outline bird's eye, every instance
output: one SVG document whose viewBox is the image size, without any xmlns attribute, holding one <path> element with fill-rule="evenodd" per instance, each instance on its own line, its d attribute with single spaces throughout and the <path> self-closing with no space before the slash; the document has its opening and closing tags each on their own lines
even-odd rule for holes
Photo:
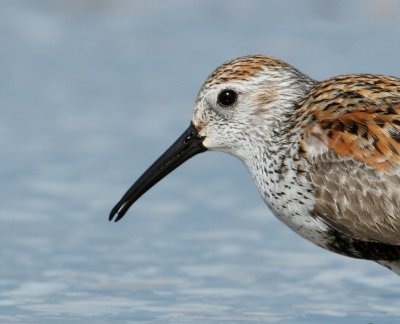
<svg viewBox="0 0 400 324">
<path fill-rule="evenodd" d="M 224 89 L 219 93 L 217 101 L 220 106 L 227 107 L 231 106 L 236 102 L 238 95 L 234 90 L 228 89 Z"/>
</svg>

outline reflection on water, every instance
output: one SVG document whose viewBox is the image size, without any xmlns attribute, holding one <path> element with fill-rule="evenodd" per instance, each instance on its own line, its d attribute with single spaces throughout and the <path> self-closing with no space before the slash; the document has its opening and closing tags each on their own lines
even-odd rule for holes
<svg viewBox="0 0 400 324">
<path fill-rule="evenodd" d="M 400 44 L 395 38 L 400 32 L 398 21 L 400 6 L 396 1 L 285 1 L 256 2 L 200 1 L 188 2 L 61 1 L 3 1 L 0 6 L 1 60 L 0 92 L 2 103 L 0 126 L 1 191 L 0 268 L 0 323 L 50 322 L 109 323 L 117 321 L 158 323 L 222 322 L 262 323 L 266 322 L 309 323 L 366 322 L 393 323 L 400 314 L 399 278 L 389 271 L 370 262 L 349 259 L 323 251 L 298 237 L 275 219 L 263 205 L 244 167 L 231 157 L 214 153 L 201 154 L 180 168 L 142 198 L 118 224 L 107 223 L 108 212 L 127 187 L 189 124 L 193 100 L 198 88 L 212 68 L 229 58 L 250 53 L 264 53 L 283 58 L 317 79 L 348 72 L 372 72 L 399 75 L 398 56 Z"/>
</svg>

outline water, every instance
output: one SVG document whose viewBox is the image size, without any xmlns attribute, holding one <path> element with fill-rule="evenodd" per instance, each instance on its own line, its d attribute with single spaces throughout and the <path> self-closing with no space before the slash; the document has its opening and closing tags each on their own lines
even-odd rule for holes
<svg viewBox="0 0 400 324">
<path fill-rule="evenodd" d="M 282 58 L 317 79 L 348 72 L 367 72 L 400 75 L 398 56 L 400 52 L 400 5 L 394 1 L 165 1 L 9 1 L 0 2 L 0 92 L 1 104 L 0 133 L 1 189 L 0 204 L 0 323 L 7 323 L 308 323 L 392 323 L 400 319 L 399 277 L 371 262 L 349 259 L 321 250 L 291 232 L 274 218 L 262 203 L 243 165 L 225 154 L 207 153 L 197 156 L 161 182 L 140 200 L 120 223 L 107 223 L 108 212 L 128 187 L 189 124 L 194 98 L 202 82 L 215 66 L 230 58 L 249 53 L 263 53 Z"/>
</svg>

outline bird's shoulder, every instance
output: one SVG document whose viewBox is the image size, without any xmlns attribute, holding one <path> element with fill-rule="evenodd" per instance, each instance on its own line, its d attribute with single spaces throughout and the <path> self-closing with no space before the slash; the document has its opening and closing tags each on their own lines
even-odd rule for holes
<svg viewBox="0 0 400 324">
<path fill-rule="evenodd" d="M 304 151 L 315 154 L 319 151 L 333 150 L 339 157 L 351 158 L 369 165 L 376 169 L 388 171 L 394 167 L 400 167 L 400 79 L 389 76 L 360 74 L 340 76 L 318 83 L 305 99 L 300 103 L 297 114 L 299 124 L 303 131 L 302 144 Z"/>
</svg>

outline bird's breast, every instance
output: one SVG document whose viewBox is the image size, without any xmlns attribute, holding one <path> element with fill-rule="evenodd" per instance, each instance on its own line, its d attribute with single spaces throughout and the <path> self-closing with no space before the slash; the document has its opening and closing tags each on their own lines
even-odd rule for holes
<svg viewBox="0 0 400 324">
<path fill-rule="evenodd" d="M 312 214 L 315 203 L 314 191 L 304 172 L 298 169 L 296 165 L 290 161 L 281 161 L 273 160 L 258 162 L 258 165 L 247 165 L 254 181 L 264 201 L 269 207 L 274 215 L 294 231 L 303 237 L 319 246 L 326 248 L 328 240 L 330 240 L 329 233 L 330 226 Z"/>
</svg>

